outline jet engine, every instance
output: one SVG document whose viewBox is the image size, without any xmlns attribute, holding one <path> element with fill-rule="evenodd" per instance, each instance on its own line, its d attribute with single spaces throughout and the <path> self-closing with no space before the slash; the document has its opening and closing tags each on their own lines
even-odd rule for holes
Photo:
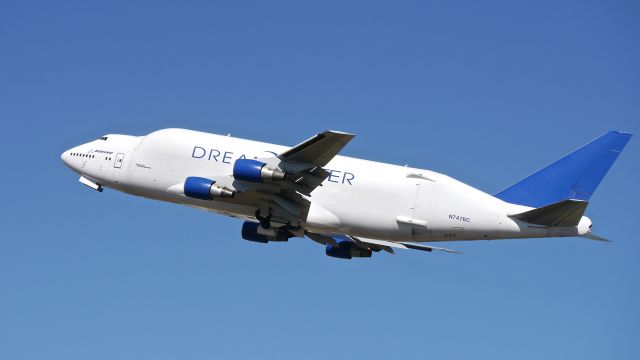
<svg viewBox="0 0 640 360">
<path fill-rule="evenodd" d="M 373 255 L 371 250 L 360 247 L 353 242 L 347 240 L 339 241 L 336 245 L 326 244 L 326 255 L 332 257 L 344 259 L 350 259 L 353 257 L 370 257 Z"/>
<path fill-rule="evenodd" d="M 285 180 L 286 174 L 282 171 L 278 169 L 269 169 L 266 164 L 257 160 L 249 159 L 239 159 L 235 161 L 233 168 L 233 175 L 234 179 L 242 181 L 255 183 L 281 181 Z"/>
<path fill-rule="evenodd" d="M 242 228 L 242 238 L 246 240 L 263 243 L 266 243 L 270 241 L 286 241 L 293 236 L 290 232 L 283 228 L 274 228 L 264 229 L 259 223 L 251 222 L 244 222 Z"/>
<path fill-rule="evenodd" d="M 189 177 L 185 180 L 184 187 L 184 195 L 191 198 L 206 200 L 212 200 L 218 198 L 232 198 L 235 193 L 234 191 L 225 187 L 221 187 L 214 185 L 216 181 L 200 177 Z"/>
</svg>

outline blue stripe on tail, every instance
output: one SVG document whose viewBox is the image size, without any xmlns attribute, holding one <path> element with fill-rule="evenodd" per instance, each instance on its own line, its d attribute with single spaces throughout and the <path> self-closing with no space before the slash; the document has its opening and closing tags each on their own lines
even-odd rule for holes
<svg viewBox="0 0 640 360">
<path fill-rule="evenodd" d="M 534 207 L 541 207 L 567 199 L 575 199 L 588 201 L 591 196 L 631 137 L 630 133 L 610 131 L 559 160 L 495 195 L 497 197 L 507 202 Z"/>
</svg>

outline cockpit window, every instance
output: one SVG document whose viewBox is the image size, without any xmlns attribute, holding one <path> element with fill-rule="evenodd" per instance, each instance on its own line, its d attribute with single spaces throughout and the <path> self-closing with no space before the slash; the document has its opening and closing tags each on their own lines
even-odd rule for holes
<svg viewBox="0 0 640 360">
<path fill-rule="evenodd" d="M 101 140 L 105 141 L 109 138 L 106 136 L 102 136 L 104 137 L 100 137 L 99 140 Z"/>
</svg>

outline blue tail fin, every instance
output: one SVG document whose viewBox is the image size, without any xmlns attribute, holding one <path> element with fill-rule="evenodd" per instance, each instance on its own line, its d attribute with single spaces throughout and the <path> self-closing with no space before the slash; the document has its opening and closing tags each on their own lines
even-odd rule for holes
<svg viewBox="0 0 640 360">
<path fill-rule="evenodd" d="M 567 199 L 574 199 L 588 201 L 595 190 L 633 134 L 621 132 L 610 131 L 559 160 L 495 195 L 497 197 L 507 202 L 538 208 Z"/>
</svg>

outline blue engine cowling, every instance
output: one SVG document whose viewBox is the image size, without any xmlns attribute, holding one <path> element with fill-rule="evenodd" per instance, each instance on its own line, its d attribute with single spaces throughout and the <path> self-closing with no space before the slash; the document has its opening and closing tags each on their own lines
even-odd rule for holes
<svg viewBox="0 0 640 360">
<path fill-rule="evenodd" d="M 183 192 L 185 196 L 192 198 L 204 200 L 211 200 L 215 198 L 232 198 L 235 193 L 231 190 L 226 188 L 215 186 L 215 181 L 210 179 L 199 177 L 189 177 L 185 180 Z"/>
<path fill-rule="evenodd" d="M 184 192 L 185 196 L 198 199 L 207 200 L 211 200 L 210 191 L 211 188 L 215 182 L 215 181 L 209 179 L 198 177 L 189 177 L 185 180 L 184 187 Z"/>
<path fill-rule="evenodd" d="M 336 245 L 326 244 L 326 255 L 332 257 L 344 259 L 350 259 L 353 257 L 372 257 L 372 250 L 362 248 L 356 245 L 353 241 L 348 240 L 339 241 Z"/>
<path fill-rule="evenodd" d="M 258 233 L 259 223 L 251 222 L 244 222 L 242 228 L 242 238 L 246 240 L 263 243 L 266 243 L 270 241 L 287 241 L 293 235 L 285 229 L 275 229 L 275 235 L 271 236 Z"/>
<path fill-rule="evenodd" d="M 285 173 L 278 169 L 268 169 L 265 163 L 252 159 L 239 159 L 235 161 L 233 168 L 233 175 L 234 179 L 247 182 L 258 183 L 266 181 L 281 181 L 285 179 Z"/>
</svg>

